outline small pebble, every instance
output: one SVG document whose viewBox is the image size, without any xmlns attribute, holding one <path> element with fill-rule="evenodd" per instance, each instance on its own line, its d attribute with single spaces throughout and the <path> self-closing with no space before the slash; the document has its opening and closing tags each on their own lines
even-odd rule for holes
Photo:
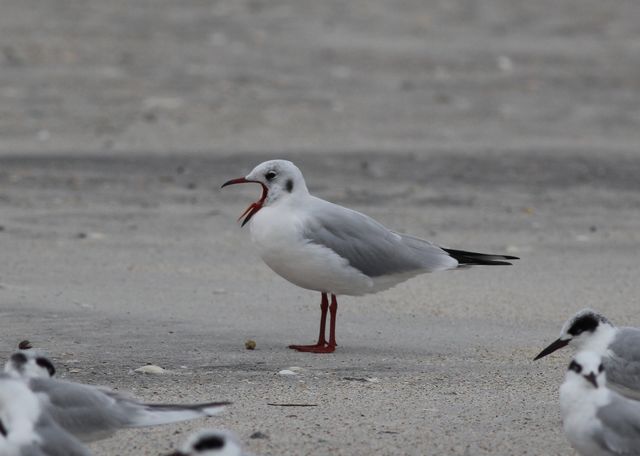
<svg viewBox="0 0 640 456">
<path fill-rule="evenodd" d="M 18 349 L 23 350 L 27 350 L 33 348 L 33 347 L 32 343 L 28 340 L 22 340 L 18 345 Z"/>
<path fill-rule="evenodd" d="M 256 347 L 256 342 L 253 340 L 250 339 L 246 340 L 244 345 L 247 350 L 254 350 Z"/>
</svg>

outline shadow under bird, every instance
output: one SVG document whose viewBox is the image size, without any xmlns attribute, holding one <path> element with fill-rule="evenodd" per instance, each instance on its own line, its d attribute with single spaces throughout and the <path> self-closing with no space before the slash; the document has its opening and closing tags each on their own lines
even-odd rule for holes
<svg viewBox="0 0 640 456">
<path fill-rule="evenodd" d="M 262 187 L 262 194 L 259 200 L 251 204 L 240 217 L 243 226 L 249 223 L 252 240 L 264 262 L 275 272 L 296 286 L 321 292 L 321 309 L 320 330 L 317 343 L 310 345 L 291 345 L 290 348 L 303 352 L 326 353 L 334 352 L 336 345 L 337 295 L 357 296 L 385 290 L 419 274 L 476 265 L 511 265 L 507 260 L 519 259 L 513 256 L 486 254 L 444 248 L 422 239 L 392 231 L 366 215 L 310 195 L 301 171 L 291 162 L 284 160 L 272 160 L 257 165 L 247 176 L 226 181 L 221 187 L 237 184 L 256 183 Z M 328 311 L 330 315 L 329 339 L 324 338 Z"/>
<path fill-rule="evenodd" d="M 226 401 L 195 404 L 154 404 L 144 403 L 106 388 L 60 380 L 51 377 L 55 371 L 48 368 L 54 366 L 47 358 L 32 350 L 13 353 L 5 365 L 5 372 L 12 377 L 22 379 L 32 392 L 38 396 L 43 410 L 53 418 L 64 429 L 85 442 L 89 442 L 107 438 L 122 428 L 145 427 L 171 423 L 216 415 L 231 403 Z"/>
<path fill-rule="evenodd" d="M 22 380 L 5 374 L 0 374 L 0 455 L 5 456 L 90 456 L 90 451 L 72 435 L 66 431 L 48 415 L 37 397 Z"/>
<path fill-rule="evenodd" d="M 571 362 L 564 381 L 560 388 L 560 405 L 564 432 L 573 447 L 583 456 L 640 456 L 640 402 L 627 398 L 608 388 L 606 379 L 607 371 L 600 354 L 590 351 L 579 351 Z"/>
<path fill-rule="evenodd" d="M 230 432 L 215 430 L 201 430 L 191 435 L 186 441 L 180 449 L 166 456 L 247 456 L 242 450 L 241 446 L 236 437 Z"/>
<path fill-rule="evenodd" d="M 640 329 L 631 327 L 616 327 L 604 316 L 590 309 L 583 309 L 566 321 L 561 330 L 559 338 L 554 341 L 537 355 L 534 360 L 544 357 L 566 346 L 574 347 L 578 351 L 587 350 L 596 352 L 601 356 L 607 375 L 607 383 L 609 387 L 624 395 L 633 399 L 640 399 Z"/>
</svg>

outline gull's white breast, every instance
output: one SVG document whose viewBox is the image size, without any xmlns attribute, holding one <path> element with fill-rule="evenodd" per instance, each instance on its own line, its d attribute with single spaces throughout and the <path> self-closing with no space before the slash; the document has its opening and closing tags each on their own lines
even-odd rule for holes
<svg viewBox="0 0 640 456">
<path fill-rule="evenodd" d="M 564 382 L 560 389 L 560 403 L 563 422 L 563 427 L 565 434 L 572 445 L 581 455 L 600 456 L 609 456 L 609 453 L 601 448 L 594 438 L 594 434 L 599 431 L 601 424 L 596 415 L 598 407 L 608 404 L 607 391 L 603 389 L 596 391 L 586 391 L 572 383 Z"/>
<path fill-rule="evenodd" d="M 264 207 L 255 214 L 249 222 L 252 240 L 264 262 L 275 272 L 292 283 L 303 288 L 334 294 L 361 295 L 374 291 L 374 281 L 349 265 L 348 261 L 327 247 L 305 241 L 303 237 L 304 214 L 285 204 Z"/>
</svg>

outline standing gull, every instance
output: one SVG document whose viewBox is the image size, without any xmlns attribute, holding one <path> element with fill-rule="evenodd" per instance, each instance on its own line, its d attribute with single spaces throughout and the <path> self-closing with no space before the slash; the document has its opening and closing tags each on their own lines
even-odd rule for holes
<svg viewBox="0 0 640 456">
<path fill-rule="evenodd" d="M 53 365 L 48 359 L 33 351 L 23 351 L 12 354 L 5 368 L 7 375 L 24 380 L 29 389 L 38 396 L 42 407 L 60 426 L 83 441 L 90 442 L 109 437 L 118 430 L 125 428 L 153 426 L 217 415 L 231 402 L 215 402 L 196 404 L 154 404 L 144 403 L 106 388 L 60 380 L 47 376 L 46 371 L 53 375 L 49 369 L 23 368 L 25 366 Z"/>
<path fill-rule="evenodd" d="M 561 348 L 567 346 L 575 347 L 576 351 L 589 350 L 598 353 L 602 358 L 607 374 L 607 383 L 609 387 L 630 398 L 640 399 L 640 329 L 629 327 L 616 327 L 604 316 L 590 309 L 583 309 L 566 321 L 560 332 L 560 336 L 533 359 L 537 360 L 548 355 Z"/>
<path fill-rule="evenodd" d="M 477 253 L 444 248 L 422 239 L 392 231 L 366 215 L 312 196 L 308 190 L 302 173 L 293 163 L 283 160 L 272 160 L 260 164 L 244 177 L 230 180 L 221 186 L 245 183 L 256 183 L 262 186 L 262 197 L 249 206 L 240 217 L 243 226 L 249 222 L 252 240 L 265 263 L 280 276 L 300 287 L 321 292 L 321 309 L 320 330 L 317 343 L 312 345 L 291 345 L 290 348 L 300 351 L 319 353 L 332 353 L 337 345 L 335 333 L 338 294 L 356 296 L 385 290 L 419 274 L 474 265 L 510 265 L 507 261 L 518 257 Z M 330 325 L 329 340 L 325 340 L 326 311 L 330 311 Z"/>
<path fill-rule="evenodd" d="M 573 447 L 583 456 L 636 456 L 640 455 L 640 402 L 629 399 L 608 388 L 606 382 L 606 369 L 599 354 L 591 351 L 580 351 L 572 361 L 564 382 L 560 388 L 560 403 L 564 432 Z"/>
</svg>

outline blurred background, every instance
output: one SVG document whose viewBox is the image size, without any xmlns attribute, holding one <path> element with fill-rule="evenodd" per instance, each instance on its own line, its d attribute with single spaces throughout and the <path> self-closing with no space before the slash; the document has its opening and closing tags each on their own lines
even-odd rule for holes
<svg viewBox="0 0 640 456">
<path fill-rule="evenodd" d="M 432 151 L 502 149 L 516 151 L 635 151 L 640 137 L 640 10 L 636 0 L 430 0 L 299 1 L 295 0 L 4 0 L 0 17 L 0 154 L 45 153 L 109 154 L 141 152 L 147 154 L 259 152 Z"/>
</svg>

